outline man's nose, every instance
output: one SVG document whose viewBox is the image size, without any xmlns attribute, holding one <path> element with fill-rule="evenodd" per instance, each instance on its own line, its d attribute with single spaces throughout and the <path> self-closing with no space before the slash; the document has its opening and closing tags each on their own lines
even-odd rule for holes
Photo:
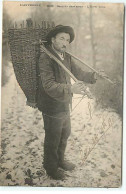
<svg viewBox="0 0 126 194">
<path fill-rule="evenodd" d="M 64 41 L 63 46 L 66 47 L 67 47 L 69 43 L 67 42 L 69 41 Z"/>
<path fill-rule="evenodd" d="M 67 45 L 63 44 L 63 48 L 66 48 Z"/>
</svg>

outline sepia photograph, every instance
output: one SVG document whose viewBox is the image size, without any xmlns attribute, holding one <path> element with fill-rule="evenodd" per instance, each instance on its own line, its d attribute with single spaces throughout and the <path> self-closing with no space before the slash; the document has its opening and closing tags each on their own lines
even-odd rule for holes
<svg viewBox="0 0 126 194">
<path fill-rule="evenodd" d="M 50 187 L 60 187 L 101 188 L 120 188 L 122 184 L 123 120 L 123 103 L 124 69 L 124 3 L 118 3 L 60 2 L 37 1 L 3 1 L 2 24 L 2 46 L 1 79 L 1 106 L 0 155 L 1 159 L 0 166 L 0 186 Z"/>
</svg>

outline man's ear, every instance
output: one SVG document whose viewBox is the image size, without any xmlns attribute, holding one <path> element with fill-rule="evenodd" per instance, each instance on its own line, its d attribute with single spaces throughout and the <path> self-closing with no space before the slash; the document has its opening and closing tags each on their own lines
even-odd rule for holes
<svg viewBox="0 0 126 194">
<path fill-rule="evenodd" d="M 51 40 L 52 43 L 54 43 L 55 39 L 55 37 L 52 37 Z"/>
</svg>

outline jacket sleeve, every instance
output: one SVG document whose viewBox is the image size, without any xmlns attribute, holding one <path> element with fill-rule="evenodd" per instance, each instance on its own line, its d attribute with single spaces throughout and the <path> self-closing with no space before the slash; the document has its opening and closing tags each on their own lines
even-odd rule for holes
<svg viewBox="0 0 126 194">
<path fill-rule="evenodd" d="M 75 64 L 75 63 L 71 58 L 71 70 L 74 75 L 78 80 L 83 81 L 87 83 L 88 83 L 92 84 L 96 82 L 95 75 L 94 71 L 92 74 L 92 72 L 88 72 L 84 71 L 81 67 L 78 66 L 80 65 Z"/>
<path fill-rule="evenodd" d="M 68 101 L 69 101 L 70 96 L 71 92 L 71 85 L 69 84 L 59 83 L 55 81 L 54 71 L 53 70 L 52 59 L 48 58 L 50 57 L 48 56 L 44 53 L 43 52 L 40 56 L 39 63 L 39 70 L 42 83 L 43 87 L 45 91 L 48 95 L 56 100 L 63 102 Z"/>
</svg>

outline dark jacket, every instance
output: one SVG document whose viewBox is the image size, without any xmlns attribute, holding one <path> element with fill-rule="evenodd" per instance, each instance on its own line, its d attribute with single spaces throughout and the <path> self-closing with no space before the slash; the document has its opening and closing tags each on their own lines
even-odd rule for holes
<svg viewBox="0 0 126 194">
<path fill-rule="evenodd" d="M 71 91 L 71 87 L 70 78 L 68 74 L 52 59 L 46 54 L 45 53 L 41 53 L 39 61 L 39 73 L 40 71 L 39 79 L 37 95 L 37 105 L 38 109 L 44 113 L 49 115 L 53 115 L 58 113 L 61 112 L 65 112 L 69 110 L 69 106 L 72 96 Z M 60 60 L 61 60 L 64 65 L 74 74 L 77 79 L 83 81 L 87 83 L 95 83 L 96 80 L 94 78 L 94 73 L 90 72 L 85 72 L 74 63 L 71 58 L 69 54 L 65 53 L 64 59 L 63 62 L 60 58 L 51 47 L 46 48 Z"/>
</svg>

